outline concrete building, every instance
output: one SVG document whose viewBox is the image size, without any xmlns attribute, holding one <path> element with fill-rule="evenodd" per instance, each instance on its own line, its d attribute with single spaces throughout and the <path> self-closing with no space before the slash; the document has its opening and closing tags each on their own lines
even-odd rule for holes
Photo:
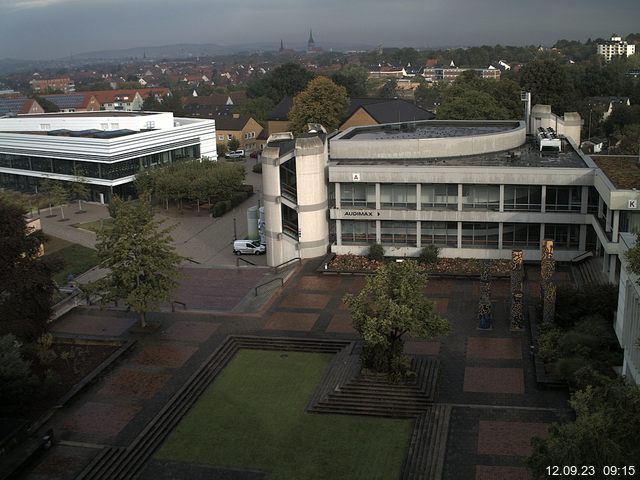
<svg viewBox="0 0 640 480">
<path fill-rule="evenodd" d="M 61 78 L 47 79 L 34 79 L 29 82 L 32 89 L 35 93 L 44 93 L 56 91 L 61 91 L 65 93 L 70 93 L 75 92 L 75 84 L 70 78 L 66 77 Z"/>
<path fill-rule="evenodd" d="M 477 68 L 473 69 L 465 68 L 459 68 L 454 66 L 444 67 L 432 67 L 426 66 L 422 74 L 422 75 L 427 81 L 438 82 L 440 81 L 449 82 L 454 80 L 464 72 L 468 70 L 476 71 L 484 79 L 492 79 L 499 80 L 501 76 L 501 70 L 491 66 L 488 68 Z"/>
<path fill-rule="evenodd" d="M 635 54 L 635 45 L 622 40 L 620 36 L 613 34 L 609 41 L 606 41 L 597 45 L 597 52 L 606 62 L 610 62 L 613 57 L 618 56 L 622 56 L 627 57 Z"/>
<path fill-rule="evenodd" d="M 138 112 L 76 112 L 27 115 L 0 119 L 0 187 L 33 192 L 44 179 L 67 181 L 76 181 L 79 175 L 90 187 L 91 199 L 95 201 L 109 201 L 113 194 L 124 196 L 135 195 L 134 180 L 137 173 L 142 169 L 189 159 L 217 158 L 215 121 L 186 118 L 174 118 L 172 113 Z"/>
</svg>

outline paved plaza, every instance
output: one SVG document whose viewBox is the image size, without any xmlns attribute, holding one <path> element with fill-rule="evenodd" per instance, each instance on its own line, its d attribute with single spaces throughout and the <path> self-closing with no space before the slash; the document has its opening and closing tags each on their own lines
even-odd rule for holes
<svg viewBox="0 0 640 480">
<path fill-rule="evenodd" d="M 164 311 L 149 315 L 149 320 L 161 322 L 161 329 L 151 334 L 131 334 L 126 330 L 135 323 L 135 316 L 122 310 L 101 311 L 95 308 L 79 308 L 55 323 L 54 331 L 67 334 L 134 337 L 138 342 L 134 350 L 73 402 L 59 411 L 45 427 L 53 427 L 59 442 L 24 478 L 42 480 L 72 479 L 103 446 L 128 446 L 133 440 L 202 363 L 230 334 L 348 339 L 356 339 L 348 311 L 342 301 L 345 293 L 358 291 L 365 284 L 364 276 L 325 276 L 314 273 L 319 261 L 307 261 L 297 268 L 283 289 L 276 290 L 271 299 L 255 312 L 239 313 L 236 308 L 243 298 L 253 295 L 253 288 L 266 275 L 262 269 L 192 269 L 201 273 L 184 292 L 193 291 L 187 302 L 189 310 Z M 531 436 L 546 436 L 549 423 L 570 419 L 565 392 L 540 390 L 536 386 L 527 332 L 510 332 L 507 318 L 509 279 L 495 280 L 492 285 L 495 318 L 491 332 L 477 330 L 476 312 L 479 295 L 479 281 L 460 279 L 431 279 L 426 288 L 425 295 L 434 300 L 439 313 L 451 321 L 454 330 L 450 336 L 430 340 L 410 339 L 406 345 L 407 353 L 431 356 L 440 360 L 440 380 L 435 402 L 452 406 L 443 478 L 453 480 L 476 479 L 529 479 L 523 460 L 531 453 Z M 527 292 L 538 292 L 537 277 L 532 269 L 527 270 Z M 556 281 L 570 281 L 566 273 L 558 272 Z"/>
</svg>

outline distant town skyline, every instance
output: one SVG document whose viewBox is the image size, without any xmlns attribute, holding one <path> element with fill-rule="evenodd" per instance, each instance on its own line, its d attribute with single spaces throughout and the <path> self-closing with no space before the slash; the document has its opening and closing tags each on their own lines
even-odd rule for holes
<svg viewBox="0 0 640 480">
<path fill-rule="evenodd" d="M 223 46 L 255 44 L 273 45 L 276 50 L 282 38 L 286 47 L 302 49 L 312 28 L 316 45 L 326 47 L 338 44 L 421 48 L 462 45 L 550 45 L 559 39 L 584 40 L 588 38 L 609 37 L 613 32 L 625 35 L 639 30 L 640 2 L 633 0 L 612 0 L 605 3 L 593 0 L 539 1 L 533 3 L 520 1 L 490 0 L 471 6 L 465 0 L 354 0 L 348 1 L 326 0 L 322 3 L 290 0 L 240 0 L 232 3 L 219 0 L 134 0 L 0 0 L 0 58 L 43 60 L 66 57 L 87 52 L 168 45 L 181 43 L 216 44 Z"/>
</svg>

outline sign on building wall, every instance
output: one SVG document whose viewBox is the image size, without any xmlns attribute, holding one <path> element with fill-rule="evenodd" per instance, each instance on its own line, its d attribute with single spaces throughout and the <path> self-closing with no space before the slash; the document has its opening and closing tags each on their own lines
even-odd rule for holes
<svg viewBox="0 0 640 480">
<path fill-rule="evenodd" d="M 360 174 L 358 173 L 353 173 L 352 176 L 352 181 L 355 182 L 359 182 L 361 178 Z"/>
<path fill-rule="evenodd" d="M 635 198 L 634 200 L 628 200 L 628 208 L 631 209 L 637 209 L 638 202 Z"/>
<path fill-rule="evenodd" d="M 343 215 L 346 217 L 376 217 L 381 215 L 380 212 L 368 210 L 346 210 Z"/>
</svg>

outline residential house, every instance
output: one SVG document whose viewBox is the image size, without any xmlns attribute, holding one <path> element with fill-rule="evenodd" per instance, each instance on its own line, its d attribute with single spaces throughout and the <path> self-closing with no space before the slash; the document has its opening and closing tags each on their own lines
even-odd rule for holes
<svg viewBox="0 0 640 480">
<path fill-rule="evenodd" d="M 251 117 L 234 114 L 231 116 L 220 116 L 215 119 L 216 124 L 217 144 L 226 144 L 235 137 L 239 142 L 239 148 L 248 152 L 260 149 L 262 143 L 258 140 L 263 129 L 261 125 Z"/>
<path fill-rule="evenodd" d="M 29 82 L 33 91 L 36 93 L 55 91 L 61 91 L 65 93 L 70 93 L 75 92 L 75 83 L 68 77 L 62 77 L 64 78 L 44 79 L 33 79 Z"/>
<path fill-rule="evenodd" d="M 101 108 L 100 104 L 94 95 L 84 92 L 77 92 L 79 93 L 65 94 L 60 94 L 44 95 L 43 98 L 55 104 L 59 108 L 60 112 L 72 112 L 95 111 L 99 111 Z"/>
<path fill-rule="evenodd" d="M 611 114 L 616 106 L 630 106 L 630 100 L 628 97 L 616 96 L 604 96 L 600 97 L 589 97 L 587 100 L 588 104 L 592 106 L 597 106 L 603 108 L 603 112 L 602 121 L 606 120 Z"/>
<path fill-rule="evenodd" d="M 423 120 L 432 120 L 436 116 L 431 112 L 418 107 L 412 103 L 401 99 L 360 98 L 351 99 L 346 119 L 339 128 L 340 132 L 348 128 L 357 126 L 376 125 L 385 123 L 412 122 Z"/>
<path fill-rule="evenodd" d="M 14 116 L 20 114 L 33 114 L 44 113 L 44 109 L 42 107 L 36 100 L 25 97 L 18 97 L 14 98 L 0 98 L 0 118 L 3 117 Z"/>
</svg>

